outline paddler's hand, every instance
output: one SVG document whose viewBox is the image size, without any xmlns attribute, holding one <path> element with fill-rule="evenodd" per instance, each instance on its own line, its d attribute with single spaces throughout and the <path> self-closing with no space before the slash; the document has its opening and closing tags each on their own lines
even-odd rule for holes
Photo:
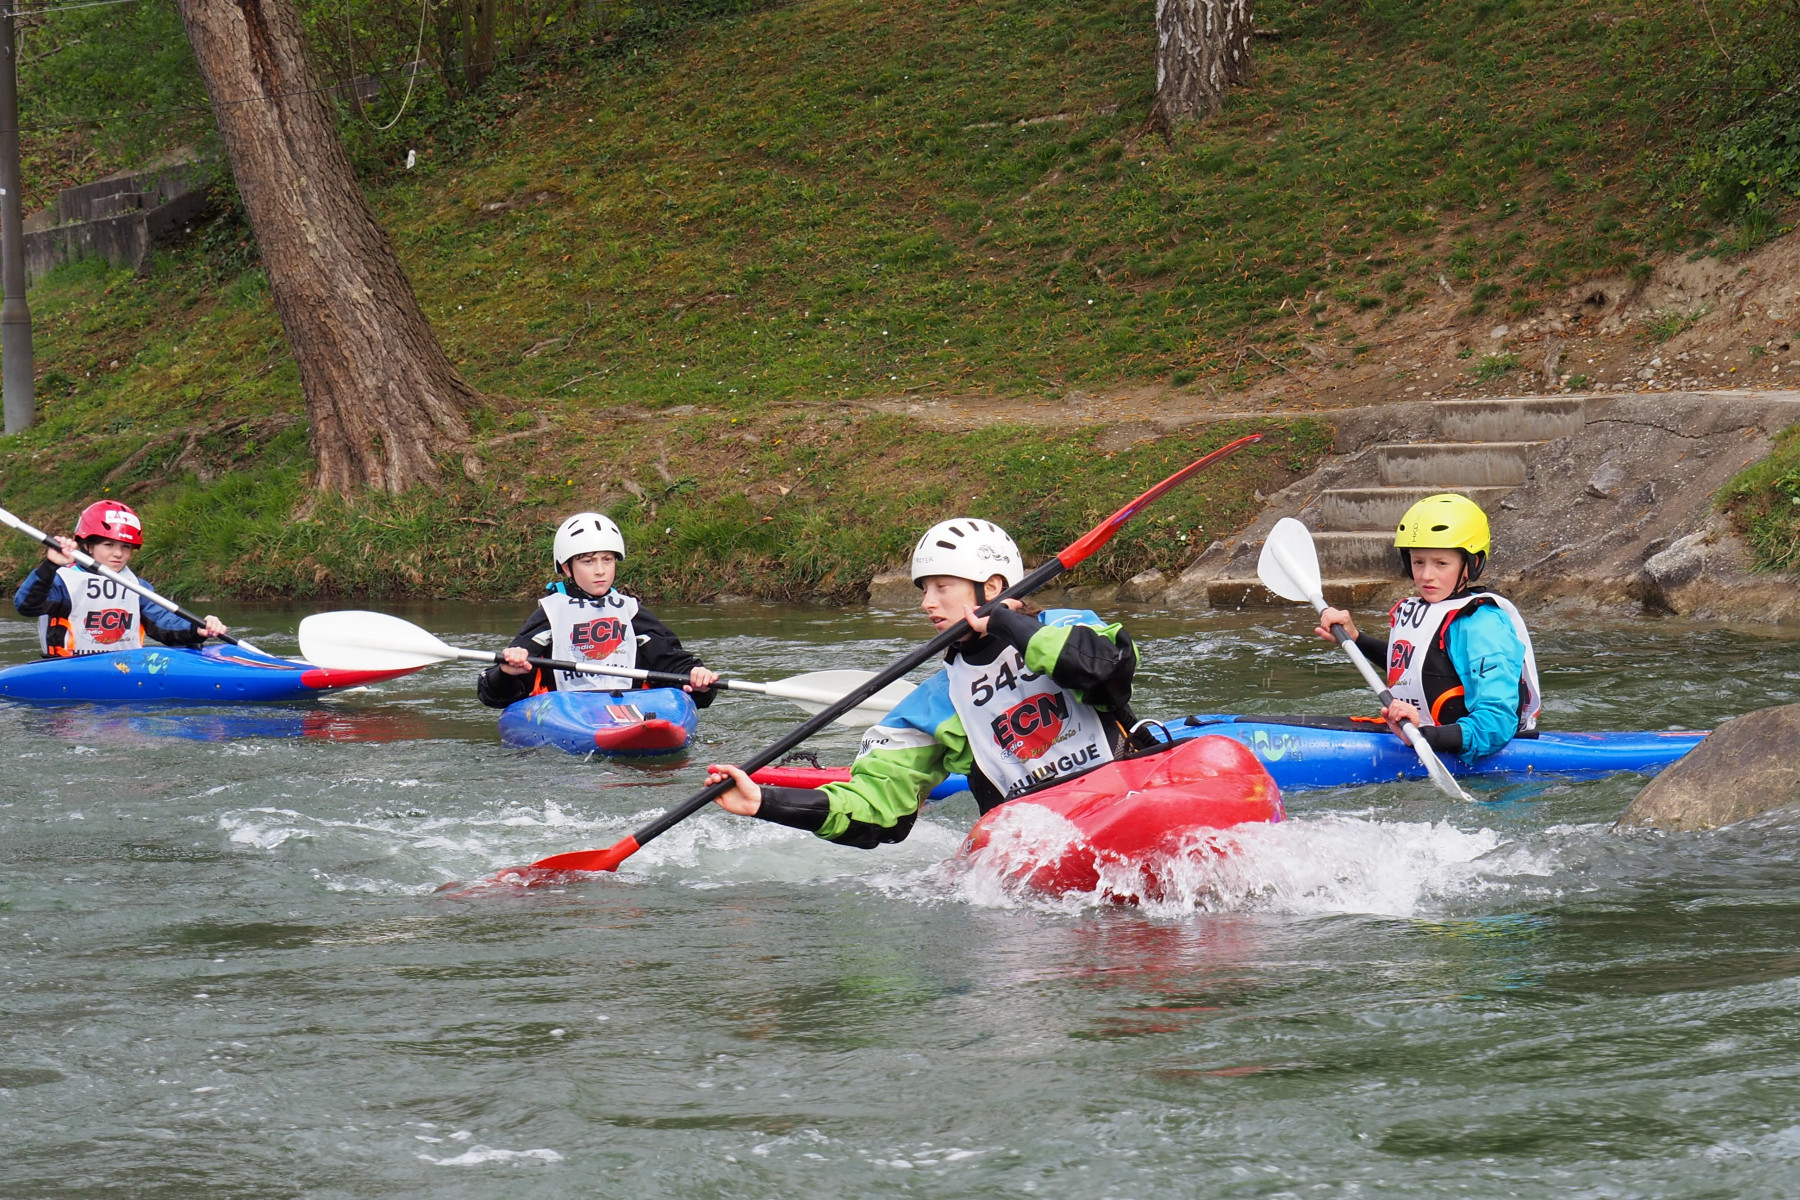
<svg viewBox="0 0 1800 1200">
<path fill-rule="evenodd" d="M 707 785 L 718 784 L 728 778 L 734 782 L 733 788 L 717 798 L 715 803 L 728 811 L 741 816 L 755 816 L 760 809 L 762 801 L 761 788 L 740 767 L 729 765 L 711 764 L 708 769 Z"/>
<path fill-rule="evenodd" d="M 986 616 L 978 616 L 976 607 L 965 607 L 963 618 L 968 623 L 973 634 L 978 637 L 986 636 L 989 630 L 990 618 Z M 1022 601 L 1015 599 L 1010 599 L 1003 602 L 1005 606 L 1016 611 L 1023 607 Z"/>
<path fill-rule="evenodd" d="M 1419 710 L 1413 705 L 1405 701 L 1393 700 L 1382 710 L 1381 715 L 1388 723 L 1391 730 L 1398 736 L 1404 737 L 1400 730 L 1401 722 L 1409 720 L 1416 725 L 1421 724 Z"/>
<path fill-rule="evenodd" d="M 719 674 L 703 666 L 695 666 L 690 670 L 689 683 L 683 689 L 688 692 L 705 691 L 711 688 L 720 678 Z"/>
<path fill-rule="evenodd" d="M 1318 625 L 1315 631 L 1323 640 L 1335 642 L 1336 638 L 1330 630 L 1333 625 L 1341 625 L 1350 639 L 1355 640 L 1360 635 L 1352 615 L 1346 610 L 1328 607 L 1320 612 Z"/>
<path fill-rule="evenodd" d="M 220 638 L 228 633 L 228 627 L 215 615 L 207 614 L 204 618 L 200 631 L 205 638 Z"/>
<path fill-rule="evenodd" d="M 534 669 L 528 661 L 529 653 L 524 647 L 508 647 L 502 653 L 500 667 L 503 673 L 519 677 L 529 673 Z"/>
<path fill-rule="evenodd" d="M 54 548 L 47 548 L 46 553 L 48 560 L 59 567 L 73 566 L 75 560 L 73 556 L 77 549 L 76 543 L 71 538 L 59 536 L 55 540 L 58 545 Z"/>
</svg>

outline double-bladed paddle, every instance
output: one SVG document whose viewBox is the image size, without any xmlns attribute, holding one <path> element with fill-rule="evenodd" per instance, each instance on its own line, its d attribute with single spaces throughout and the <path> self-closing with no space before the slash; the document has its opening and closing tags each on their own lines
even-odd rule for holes
<svg viewBox="0 0 1800 1200">
<path fill-rule="evenodd" d="M 76 548 L 71 555 L 77 563 L 111 581 L 148 599 L 187 620 L 197 629 L 205 627 L 205 618 L 194 614 L 172 600 L 139 583 L 128 580 L 117 572 L 100 564 L 91 556 Z M 62 550 L 56 538 L 35 527 L 5 509 L 0 508 L 0 522 L 53 549 Z M 227 634 L 219 634 L 220 640 L 272 658 L 247 641 Z"/>
<path fill-rule="evenodd" d="M 1309 603 L 1321 614 L 1327 606 L 1322 594 L 1322 580 L 1315 547 L 1309 529 L 1296 518 L 1286 517 L 1277 522 L 1264 542 L 1258 565 L 1259 580 L 1272 592 L 1289 600 Z M 1447 795 L 1472 803 L 1475 798 L 1463 789 L 1440 760 L 1415 723 L 1407 719 L 1399 723 L 1400 732 L 1412 746 L 1434 784 Z M 1329 629 L 1385 708 L 1393 699 L 1393 695 L 1342 625 L 1334 624 Z"/>
<path fill-rule="evenodd" d="M 420 627 L 392 615 L 369 611 L 347 610 L 307 616 L 298 627 L 302 655 L 316 666 L 335 669 L 388 670 L 413 669 L 439 662 L 458 660 L 501 663 L 501 653 L 453 647 Z M 869 672 L 834 669 L 767 683 L 721 678 L 713 687 L 763 694 L 790 701 L 809 712 L 817 713 L 836 703 L 844 695 L 875 677 Z M 634 680 L 658 686 L 686 687 L 688 675 L 529 656 L 529 664 L 556 670 Z M 897 681 L 836 718 L 842 724 L 857 728 L 875 724 L 912 691 L 912 685 Z"/>
<path fill-rule="evenodd" d="M 1006 600 L 1027 596 L 1089 558 L 1145 507 L 1213 463 L 1260 439 L 1265 435 L 1253 434 L 1232 441 L 1176 472 L 1118 510 L 1057 555 L 976 610 L 981 615 L 990 614 Z M 877 691 L 902 678 L 909 671 L 941 653 L 970 632 L 967 620 L 959 620 L 778 740 L 740 764 L 747 773 L 766 767 Z M 735 785 L 728 779 L 704 788 L 639 830 L 609 848 L 571 852 L 547 857 L 532 864 L 530 870 L 549 873 L 611 871 L 649 842 L 708 805 Z M 521 870 L 500 873 L 497 879 L 521 878 Z"/>
</svg>

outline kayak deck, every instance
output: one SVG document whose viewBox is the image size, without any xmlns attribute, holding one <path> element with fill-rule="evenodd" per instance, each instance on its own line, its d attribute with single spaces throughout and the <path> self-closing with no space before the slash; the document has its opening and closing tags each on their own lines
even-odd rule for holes
<svg viewBox="0 0 1800 1200">
<path fill-rule="evenodd" d="M 1206 714 L 1150 728 L 1177 741 L 1208 735 L 1222 736 L 1245 745 L 1267 769 L 1284 792 L 1350 787 L 1425 777 L 1425 771 L 1410 747 L 1382 726 L 1347 717 L 1298 717 Z M 1450 754 L 1441 757 L 1455 775 L 1503 779 L 1536 776 L 1597 778 L 1623 772 L 1653 775 L 1684 755 L 1704 738 L 1705 731 L 1649 731 L 1641 732 L 1543 732 L 1536 738 L 1517 738 L 1496 754 L 1471 762 Z M 773 767 L 754 773 L 754 780 L 776 786 L 812 787 L 849 778 L 849 768 Z M 930 795 L 935 800 L 967 790 L 966 778 L 956 774 L 937 786 Z"/>
<path fill-rule="evenodd" d="M 1213 735 L 1234 739 L 1249 748 L 1287 791 L 1353 787 L 1427 776 L 1413 749 L 1383 725 L 1345 717 L 1197 715 L 1165 730 L 1176 739 Z M 1655 774 L 1687 753 L 1706 736 L 1702 731 L 1578 732 L 1546 731 L 1535 737 L 1517 737 L 1495 754 L 1471 761 L 1455 755 L 1440 756 L 1455 776 L 1517 777 L 1547 775 L 1569 778 L 1598 778 L 1622 772 Z"/>
<path fill-rule="evenodd" d="M 293 701 L 406 675 L 417 668 L 371 671 L 326 669 L 229 645 L 196 648 L 147 647 L 67 658 L 48 658 L 0 670 L 0 697 L 43 703 L 193 703 Z"/>
<path fill-rule="evenodd" d="M 673 755 L 684 751 L 697 726 L 697 711 L 690 695 L 678 688 L 654 688 L 619 692 L 551 691 L 528 697 L 507 707 L 500 716 L 499 729 L 503 743 L 520 747 L 553 746 L 568 753 L 582 755 L 597 753 L 610 757 L 645 757 Z"/>
</svg>

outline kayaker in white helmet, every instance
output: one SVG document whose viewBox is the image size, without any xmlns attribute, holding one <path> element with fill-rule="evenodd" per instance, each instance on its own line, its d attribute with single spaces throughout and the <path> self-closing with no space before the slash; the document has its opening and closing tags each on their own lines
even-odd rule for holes
<svg viewBox="0 0 1800 1200">
<path fill-rule="evenodd" d="M 1391 608 L 1387 641 L 1360 633 L 1349 611 L 1330 607 L 1322 611 L 1317 635 L 1332 641 L 1329 625 L 1342 625 L 1370 660 L 1385 663 L 1388 686 L 1395 699 L 1381 714 L 1391 722 L 1412 719 L 1435 750 L 1472 759 L 1495 753 L 1516 736 L 1535 737 L 1541 696 L 1533 646 L 1523 616 L 1510 600 L 1477 584 L 1491 549 L 1490 525 L 1484 510 L 1466 496 L 1446 492 L 1420 500 L 1404 514 L 1395 532 L 1399 566 L 1419 591 Z"/>
<path fill-rule="evenodd" d="M 697 706 L 707 708 L 716 694 L 711 687 L 720 677 L 683 646 L 677 636 L 633 597 L 614 587 L 616 573 L 625 556 L 625 543 L 618 525 L 602 513 L 581 511 L 559 524 L 553 544 L 553 560 L 560 578 L 546 585 L 546 594 L 503 654 L 504 661 L 484 671 L 478 681 L 478 698 L 489 707 L 503 708 L 528 696 L 552 690 L 624 691 L 639 685 L 627 677 L 555 672 L 529 665 L 528 657 L 544 657 L 663 672 L 686 673 Z"/>
<path fill-rule="evenodd" d="M 973 611 L 1024 576 L 1020 549 L 1001 527 L 985 520 L 957 517 L 928 529 L 913 552 L 912 577 L 922 594 L 920 607 L 939 631 L 966 617 L 973 632 L 947 652 L 944 666 L 867 732 L 848 781 L 815 789 L 760 786 L 738 767 L 714 765 L 709 783 L 730 777 L 736 785 L 717 802 L 728 811 L 806 830 L 832 842 L 866 848 L 906 838 L 930 790 L 951 774 L 965 773 L 982 813 L 1010 799 L 1113 759 L 1136 723 L 1129 704 L 1138 653 L 1124 629 L 1086 610 L 1029 610 L 1016 600 L 985 618 Z"/>
</svg>

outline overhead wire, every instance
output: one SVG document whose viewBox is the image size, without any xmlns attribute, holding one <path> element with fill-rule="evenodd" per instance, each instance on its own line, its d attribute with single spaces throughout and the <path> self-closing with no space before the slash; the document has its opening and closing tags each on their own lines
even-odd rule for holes
<svg viewBox="0 0 1800 1200">
<path fill-rule="evenodd" d="M 232 98 L 199 104 L 179 105 L 130 113 L 83 117 L 62 121 L 21 124 L 16 132 L 31 132 L 145 119 L 158 116 L 187 112 L 215 111 L 219 107 L 272 102 L 292 97 L 321 93 L 344 92 L 354 85 L 348 83 L 335 83 L 315 87 L 247 97 Z M 530 61 L 566 53 L 567 47 L 548 47 L 537 52 L 511 56 L 498 56 L 488 61 L 495 65 Z M 367 73 L 376 76 L 392 75 L 416 67 L 416 62 Z M 415 76 L 441 76 L 444 72 L 440 69 L 416 70 Z"/>
<path fill-rule="evenodd" d="M 13 5 L 9 7 L 13 17 L 44 15 L 72 10 L 106 6 L 135 2 L 135 0 L 82 0 L 77 3 L 60 4 L 51 6 L 29 6 Z M 0 9 L 7 7 L 0 4 Z"/>
<path fill-rule="evenodd" d="M 376 125 L 369 123 L 377 132 L 385 132 L 394 128 L 405 112 L 410 102 L 419 72 L 418 68 L 421 62 L 422 47 L 428 12 L 429 0 L 421 0 L 421 13 L 418 34 L 413 59 L 405 66 L 408 71 L 407 88 L 400 105 L 393 118 L 386 125 Z"/>
<path fill-rule="evenodd" d="M 62 121 L 22 124 L 14 131 L 0 129 L 0 133 L 13 132 L 34 132 L 139 120 L 180 113 L 215 111 L 220 107 L 259 103 L 268 103 L 292 97 L 323 93 L 342 92 L 352 87 L 352 83 L 334 83 L 315 87 L 255 96 L 216 100 L 201 104 L 179 105 L 137 112 L 76 118 Z M 518 55 L 498 56 L 488 61 L 490 65 L 521 63 L 566 54 L 582 48 L 563 45 L 547 45 L 536 51 Z M 414 79 L 420 76 L 443 76 L 443 69 L 419 70 L 423 29 L 413 61 L 396 67 L 369 72 L 370 76 L 386 76 L 412 70 Z M 763 12 L 795 7 L 804 0 L 776 0 L 760 7 Z M 664 28 L 665 34 L 700 27 L 709 22 L 702 20 Z M 94 4 L 127 3 L 133 0 L 84 0 Z M 588 43 L 589 47 L 604 43 L 596 37 Z M 423 9 L 430 0 L 422 0 Z M 607 35 L 605 42 L 617 35 Z"/>
</svg>

